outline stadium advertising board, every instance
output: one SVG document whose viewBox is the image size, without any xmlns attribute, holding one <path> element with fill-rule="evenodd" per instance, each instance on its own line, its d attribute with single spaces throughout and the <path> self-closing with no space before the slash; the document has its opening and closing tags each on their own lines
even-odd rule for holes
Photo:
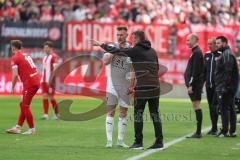
<svg viewBox="0 0 240 160">
<path fill-rule="evenodd" d="M 17 22 L 19 23 L 13 22 L 6 22 L 1 24 L 1 40 L 0 40 L 2 44 L 6 44 L 10 42 L 8 41 L 14 39 L 19 39 L 23 41 L 24 41 L 24 47 L 34 48 L 38 47 L 41 48 L 43 43 L 47 40 L 49 40 L 53 41 L 55 49 L 56 48 L 62 48 L 62 28 L 63 24 L 58 22 L 42 23 L 31 23 Z"/>
<path fill-rule="evenodd" d="M 67 52 L 71 52 L 74 53 L 84 51 L 90 51 L 94 50 L 97 51 L 100 49 L 97 47 L 92 47 L 90 43 L 89 45 L 88 39 L 93 39 L 97 40 L 101 42 L 117 42 L 116 35 L 116 29 L 119 24 L 110 23 L 99 23 L 93 22 L 95 23 L 87 22 L 67 22 L 66 25 L 66 48 Z M 140 29 L 144 30 L 147 37 L 151 42 L 152 43 L 152 47 L 155 48 L 158 53 L 162 55 L 168 54 L 168 42 L 169 30 L 167 25 L 156 25 L 136 24 L 127 24 L 129 27 L 129 31 L 127 32 L 131 33 L 136 30 Z M 131 41 L 131 37 L 130 35 L 128 41 L 132 42 Z"/>
<path fill-rule="evenodd" d="M 65 93 L 69 95 L 80 95 L 87 90 L 83 90 L 89 87 L 88 92 L 95 92 L 93 93 L 88 93 L 94 95 L 98 94 L 97 91 L 102 92 L 100 91 L 105 91 L 106 87 L 106 73 L 107 71 L 105 67 L 101 68 L 102 64 L 98 62 L 92 62 L 86 63 L 77 68 L 77 63 L 73 62 L 69 66 L 65 68 L 68 75 L 64 81 L 56 77 L 56 91 L 60 91 L 61 93 Z M 183 75 L 184 71 L 187 64 L 187 59 L 169 58 L 161 58 L 160 63 L 168 68 L 168 70 L 160 79 L 163 81 L 168 82 L 172 84 L 184 84 Z M 0 63 L 4 63 L 5 65 L 0 66 L 0 94 L 11 94 L 11 74 L 10 59 L 0 59 Z M 19 95 L 22 91 L 22 84 L 18 81 L 15 88 L 15 93 Z M 94 75 L 94 80 L 91 80 L 91 75 Z M 82 86 L 80 87 L 71 87 L 73 86 Z M 37 93 L 41 93 L 40 89 Z"/>
<path fill-rule="evenodd" d="M 186 42 L 187 36 L 191 33 L 196 33 L 199 37 L 199 45 L 203 52 L 207 52 L 208 51 L 208 47 L 207 42 L 208 42 L 208 38 L 212 37 L 216 37 L 222 35 L 228 38 L 229 44 L 235 53 L 237 51 L 236 44 L 236 38 L 239 33 L 239 26 L 235 25 L 231 26 L 213 25 L 195 24 L 188 25 L 184 24 L 180 24 L 178 25 L 177 26 L 177 32 L 176 36 L 177 41 L 176 44 L 176 48 L 175 55 L 179 57 L 187 57 L 190 55 L 191 51 L 186 46 Z"/>
<path fill-rule="evenodd" d="M 116 42 L 116 28 L 119 24 L 98 23 L 86 22 L 73 22 L 71 21 L 66 23 L 66 51 L 70 53 L 77 53 L 83 51 L 100 51 L 99 47 L 93 47 L 89 44 L 88 39 L 93 39 L 97 40 L 101 42 Z M 173 47 L 177 49 L 172 53 L 178 57 L 189 57 L 191 52 L 186 46 L 186 37 L 191 33 L 198 33 L 200 41 L 199 42 L 200 47 L 204 52 L 208 52 L 207 43 L 208 38 L 223 35 L 229 39 L 229 43 L 235 53 L 237 51 L 236 46 L 236 38 L 239 33 L 239 28 L 237 25 L 229 26 L 216 25 L 194 24 L 189 25 L 185 24 L 177 24 L 176 27 L 176 46 Z M 145 31 L 147 37 L 152 43 L 152 47 L 156 49 L 160 56 L 164 56 L 169 54 L 170 44 L 169 46 L 171 29 L 169 26 L 156 24 L 147 25 L 145 24 L 127 24 L 129 27 L 129 34 L 136 30 L 141 29 Z M 131 42 L 131 35 L 128 40 Z"/>
</svg>

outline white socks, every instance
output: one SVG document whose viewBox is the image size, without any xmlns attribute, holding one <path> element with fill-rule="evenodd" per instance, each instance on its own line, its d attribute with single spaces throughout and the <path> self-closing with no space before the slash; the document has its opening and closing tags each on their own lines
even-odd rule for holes
<svg viewBox="0 0 240 160">
<path fill-rule="evenodd" d="M 127 123 L 127 117 L 121 118 L 119 116 L 118 125 L 118 140 L 122 141 L 124 137 L 124 134 L 126 129 Z"/>
<path fill-rule="evenodd" d="M 126 131 L 127 121 L 127 117 L 121 118 L 119 116 L 118 125 L 118 140 L 122 141 L 124 137 L 125 129 Z M 112 141 L 112 137 L 114 124 L 114 118 L 112 117 L 107 116 L 106 119 L 106 129 L 107 141 Z"/>
<path fill-rule="evenodd" d="M 112 117 L 107 116 L 106 119 L 106 129 L 107 141 L 112 141 L 113 128 L 114 124 L 114 118 Z"/>
</svg>

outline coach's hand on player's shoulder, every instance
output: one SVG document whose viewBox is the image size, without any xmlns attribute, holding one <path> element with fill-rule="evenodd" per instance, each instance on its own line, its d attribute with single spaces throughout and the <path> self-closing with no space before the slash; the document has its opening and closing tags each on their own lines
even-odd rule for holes
<svg viewBox="0 0 240 160">
<path fill-rule="evenodd" d="M 98 41 L 93 39 L 90 39 L 89 42 L 91 45 L 96 46 L 100 46 L 102 44 Z"/>
<path fill-rule="evenodd" d="M 192 94 L 193 93 L 192 86 L 189 86 L 188 89 L 187 89 L 189 94 Z"/>
</svg>

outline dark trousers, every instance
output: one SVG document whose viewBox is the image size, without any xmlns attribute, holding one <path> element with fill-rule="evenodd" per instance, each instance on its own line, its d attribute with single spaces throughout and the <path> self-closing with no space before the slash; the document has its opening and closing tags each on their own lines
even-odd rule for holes
<svg viewBox="0 0 240 160">
<path fill-rule="evenodd" d="M 218 102 L 220 109 L 221 113 L 222 125 L 222 133 L 227 134 L 228 132 L 233 133 L 236 131 L 236 112 L 234 104 L 234 94 L 233 94 L 230 92 L 217 92 L 217 96 Z M 229 122 L 230 124 L 230 131 L 229 128 Z"/>
<path fill-rule="evenodd" d="M 217 95 L 215 91 L 215 88 L 214 87 L 210 88 L 211 87 L 206 87 L 207 97 L 209 108 L 210 113 L 210 117 L 212 125 L 212 129 L 210 130 L 215 131 L 217 131 L 218 113 L 218 106 L 217 97 L 216 97 Z"/>
<path fill-rule="evenodd" d="M 163 141 L 162 126 L 161 121 L 159 115 L 159 97 L 155 97 L 153 98 L 147 98 L 139 99 L 135 99 L 134 106 L 134 120 L 135 138 L 135 142 L 138 143 L 142 144 L 143 138 L 143 132 L 142 134 L 143 128 L 143 114 L 145 107 L 145 106 L 148 101 L 150 115 L 153 122 L 154 130 L 155 131 L 156 143 L 160 143 Z"/>
</svg>

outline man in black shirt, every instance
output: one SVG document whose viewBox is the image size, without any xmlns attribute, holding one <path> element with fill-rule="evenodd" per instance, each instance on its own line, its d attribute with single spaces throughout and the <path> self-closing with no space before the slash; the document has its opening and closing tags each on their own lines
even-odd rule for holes
<svg viewBox="0 0 240 160">
<path fill-rule="evenodd" d="M 146 41 L 145 35 L 143 31 L 136 31 L 131 35 L 133 35 L 134 47 L 129 49 L 119 48 L 112 45 L 102 44 L 94 40 L 92 40 L 93 45 L 97 46 L 101 46 L 105 50 L 113 54 L 118 54 L 128 56 L 131 58 L 137 81 L 135 89 L 134 104 L 134 120 L 135 140 L 134 144 L 129 148 L 134 149 L 143 149 L 143 136 L 142 132 L 143 128 L 143 114 L 147 101 L 149 106 L 150 115 L 153 121 L 154 131 L 155 129 L 155 135 L 156 139 L 154 144 L 147 149 L 163 148 L 163 141 L 162 126 L 161 121 L 159 115 L 159 104 L 160 88 L 159 75 L 158 70 L 159 72 L 159 66 L 157 54 L 155 50 L 151 48 L 151 44 L 147 39 Z"/>
<path fill-rule="evenodd" d="M 201 49 L 198 46 L 198 41 L 199 39 L 197 35 L 193 34 L 192 34 L 187 37 L 187 46 L 192 49 L 192 54 L 189 59 L 186 70 L 184 74 L 185 84 L 187 88 L 189 96 L 192 102 L 193 109 L 195 110 L 197 123 L 197 128 L 196 132 L 192 135 L 187 137 L 188 138 L 201 138 L 202 114 L 202 110 L 200 106 L 202 90 L 203 87 L 204 71 L 203 57 Z"/>
<path fill-rule="evenodd" d="M 206 134 L 211 135 L 217 135 L 217 131 L 218 113 L 217 100 L 216 96 L 215 87 L 215 82 L 214 75 L 215 67 L 216 63 L 215 58 L 219 57 L 221 55 L 219 51 L 218 52 L 216 44 L 216 40 L 215 38 L 211 38 L 209 39 L 208 40 L 208 47 L 210 51 L 207 52 L 204 57 L 204 79 L 206 88 L 208 104 L 209 106 L 210 115 L 212 126 L 211 130 Z"/>
<path fill-rule="evenodd" d="M 234 96 L 236 93 L 238 85 L 238 80 L 239 76 L 237 62 L 235 57 L 234 57 L 230 48 L 228 45 L 228 41 L 226 37 L 222 36 L 218 36 L 216 40 L 216 44 L 218 48 L 218 50 L 222 52 L 220 58 L 219 56 L 216 60 L 215 78 L 215 82 L 217 97 L 218 102 L 221 113 L 222 125 L 222 129 L 218 135 L 219 138 L 231 136 L 232 137 L 236 137 L 236 111 L 234 105 Z M 229 122 L 230 124 L 230 131 L 229 128 Z M 229 136 L 228 134 L 229 131 Z"/>
</svg>

